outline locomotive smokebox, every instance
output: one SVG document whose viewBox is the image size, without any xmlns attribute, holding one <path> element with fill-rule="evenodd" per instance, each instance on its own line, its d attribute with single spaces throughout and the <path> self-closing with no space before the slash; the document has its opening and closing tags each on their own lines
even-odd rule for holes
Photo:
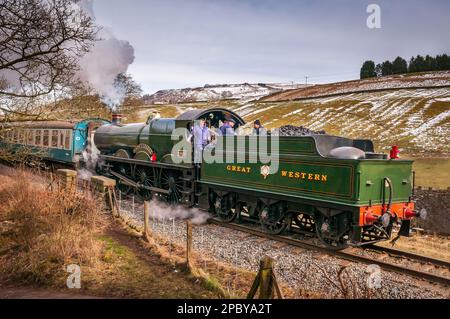
<svg viewBox="0 0 450 319">
<path fill-rule="evenodd" d="M 123 116 L 123 114 L 115 113 L 112 114 L 112 119 L 111 123 L 114 125 L 121 125 Z"/>
</svg>

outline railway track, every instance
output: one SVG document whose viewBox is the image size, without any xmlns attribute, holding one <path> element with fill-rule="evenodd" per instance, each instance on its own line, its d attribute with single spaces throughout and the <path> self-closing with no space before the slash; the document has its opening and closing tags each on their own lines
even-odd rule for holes
<svg viewBox="0 0 450 319">
<path fill-rule="evenodd" d="M 323 247 L 304 241 L 281 235 L 271 235 L 257 229 L 243 225 L 223 222 L 216 219 L 209 219 L 208 222 L 214 224 L 224 227 L 248 233 L 252 235 L 272 240 L 286 243 L 286 244 L 320 252 L 343 259 L 354 262 L 369 264 L 376 264 L 382 269 L 408 275 L 434 283 L 442 284 L 446 286 L 450 286 L 450 278 L 419 270 L 405 267 L 406 266 L 391 263 L 375 258 L 368 257 L 358 254 L 358 251 L 361 252 L 361 248 L 352 248 L 339 251 L 333 251 Z M 429 257 L 406 252 L 394 249 L 377 246 L 370 246 L 368 249 L 379 252 L 389 254 L 390 256 L 406 258 L 416 262 L 429 264 L 431 265 L 450 269 L 450 263 Z"/>
</svg>

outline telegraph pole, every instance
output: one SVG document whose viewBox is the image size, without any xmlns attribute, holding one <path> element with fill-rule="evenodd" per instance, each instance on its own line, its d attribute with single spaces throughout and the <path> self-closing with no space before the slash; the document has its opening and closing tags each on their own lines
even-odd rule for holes
<svg viewBox="0 0 450 319">
<path fill-rule="evenodd" d="M 308 77 L 310 76 L 305 76 L 305 84 L 307 87 L 308 83 Z"/>
</svg>

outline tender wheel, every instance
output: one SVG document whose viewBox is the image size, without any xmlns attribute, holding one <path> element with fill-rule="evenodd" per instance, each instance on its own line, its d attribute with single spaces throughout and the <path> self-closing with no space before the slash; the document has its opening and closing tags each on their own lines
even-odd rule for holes
<svg viewBox="0 0 450 319">
<path fill-rule="evenodd" d="M 225 222 L 230 222 L 234 221 L 239 214 L 242 209 L 241 203 L 237 203 L 236 205 L 233 205 L 231 196 L 228 195 L 223 197 L 215 196 L 213 207 L 213 213 L 221 220 Z"/>
<path fill-rule="evenodd" d="M 160 178 L 161 188 L 168 190 L 168 194 L 164 194 L 162 197 L 167 203 L 171 204 L 175 204 L 180 202 L 182 198 L 183 183 L 180 177 L 180 174 L 176 172 L 166 170 L 162 170 Z"/>
<path fill-rule="evenodd" d="M 259 220 L 261 224 L 262 229 L 267 233 L 277 235 L 275 234 L 280 234 L 285 230 L 289 223 L 287 213 L 283 207 L 284 206 L 277 204 L 269 206 L 263 206 L 258 212 Z"/>
<path fill-rule="evenodd" d="M 315 233 L 315 225 L 314 220 L 310 215 L 302 213 L 298 213 L 300 214 L 295 214 L 293 218 L 292 219 L 292 223 L 302 231 Z"/>
<path fill-rule="evenodd" d="M 343 222 L 341 217 L 339 215 L 328 218 L 324 216 L 320 213 L 316 213 L 315 225 L 317 237 L 331 250 L 341 250 L 348 247 L 349 234 L 348 236 L 348 228 L 342 225 L 339 226 L 339 224 L 345 223 L 345 217 Z M 339 230 L 343 228 L 346 229 Z"/>
</svg>

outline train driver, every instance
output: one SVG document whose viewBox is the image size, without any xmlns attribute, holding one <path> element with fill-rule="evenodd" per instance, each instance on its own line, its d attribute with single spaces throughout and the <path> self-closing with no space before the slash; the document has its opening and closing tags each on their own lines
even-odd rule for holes
<svg viewBox="0 0 450 319">
<path fill-rule="evenodd" d="M 261 135 L 262 136 L 267 135 L 267 131 L 266 130 L 261 124 L 260 120 L 258 119 L 254 121 L 253 127 L 253 131 L 252 135 L 257 135 L 257 136 Z"/>
<path fill-rule="evenodd" d="M 235 123 L 236 122 L 232 119 L 230 119 L 226 121 L 225 122 L 220 128 L 220 131 L 222 135 L 235 135 L 234 129 Z"/>
</svg>

